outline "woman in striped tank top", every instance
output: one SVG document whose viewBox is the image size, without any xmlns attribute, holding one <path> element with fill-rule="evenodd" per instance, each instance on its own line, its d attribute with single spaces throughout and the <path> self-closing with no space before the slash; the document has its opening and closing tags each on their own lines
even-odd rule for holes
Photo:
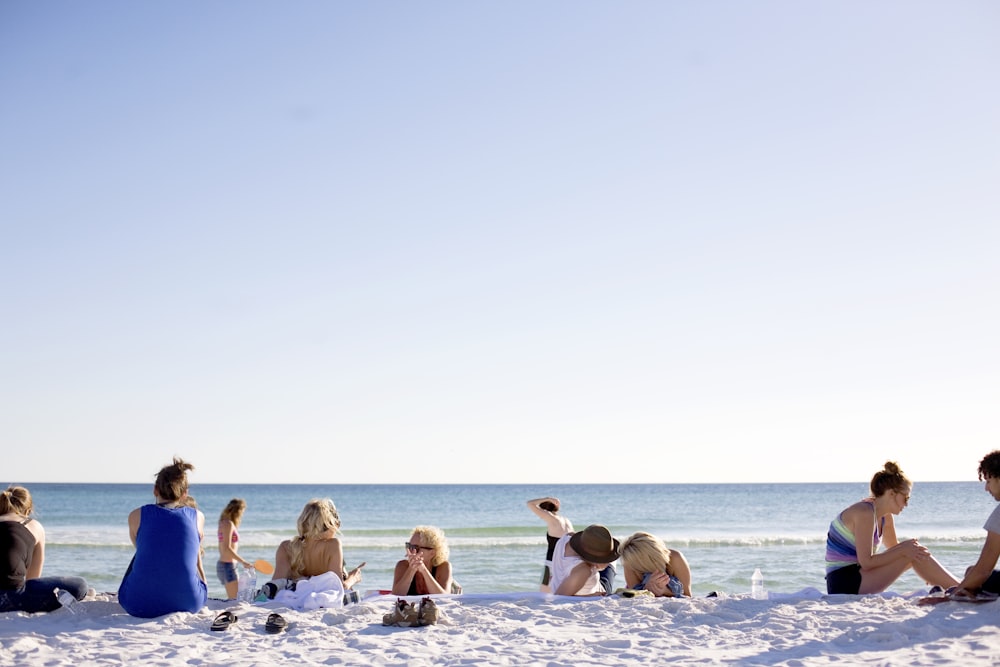
<svg viewBox="0 0 1000 667">
<path fill-rule="evenodd" d="M 913 485 L 894 462 L 887 462 L 883 469 L 873 476 L 870 486 L 872 496 L 846 508 L 831 523 L 828 535 L 826 557 L 826 575 L 828 594 L 870 594 L 884 591 L 910 567 L 929 584 L 947 588 L 958 584 L 958 580 L 930 555 L 930 551 L 915 539 L 898 542 L 893 520 L 907 505 Z M 880 543 L 885 544 L 885 550 L 876 554 Z"/>
</svg>

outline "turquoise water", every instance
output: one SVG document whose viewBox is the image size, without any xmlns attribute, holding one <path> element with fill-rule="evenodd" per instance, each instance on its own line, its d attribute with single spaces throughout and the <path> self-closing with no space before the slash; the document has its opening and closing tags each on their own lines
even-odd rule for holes
<svg viewBox="0 0 1000 667">
<path fill-rule="evenodd" d="M 215 528 L 219 512 L 232 497 L 243 497 L 249 505 L 240 530 L 240 552 L 245 558 L 273 560 L 277 544 L 294 534 L 295 522 L 304 502 L 313 497 L 332 497 L 341 515 L 346 566 L 368 561 L 361 590 L 390 588 L 394 563 L 403 556 L 403 544 L 415 524 L 435 524 L 446 530 L 456 577 L 468 592 L 507 592 L 537 589 L 545 548 L 545 525 L 524 505 L 528 499 L 551 495 L 561 498 L 564 513 L 581 529 L 590 523 L 604 523 L 620 539 L 640 529 L 654 533 L 685 554 L 693 569 L 695 596 L 715 590 L 735 594 L 748 592 L 752 569 L 761 567 L 768 589 L 790 593 L 809 586 L 823 590 L 825 535 L 832 516 L 867 493 L 866 483 L 850 484 L 592 485 L 195 485 L 190 490 L 206 517 L 206 568 L 211 596 L 222 597 L 222 588 L 213 573 L 217 552 Z M 134 551 L 128 539 L 127 516 L 133 508 L 152 501 L 151 484 L 25 484 L 35 497 L 36 513 L 48 532 L 45 573 L 82 575 L 99 591 L 115 591 Z M 976 560 L 984 537 L 982 525 L 995 503 L 978 482 L 916 483 L 909 507 L 896 519 L 899 538 L 917 537 L 957 576 Z M 907 573 L 890 590 L 909 592 L 923 587 L 917 576 Z"/>
</svg>

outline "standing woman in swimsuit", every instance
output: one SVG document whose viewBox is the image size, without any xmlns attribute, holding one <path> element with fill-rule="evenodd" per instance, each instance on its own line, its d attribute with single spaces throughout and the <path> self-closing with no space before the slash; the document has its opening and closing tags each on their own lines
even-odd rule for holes
<svg viewBox="0 0 1000 667">
<path fill-rule="evenodd" d="M 870 483 L 871 496 L 843 510 L 831 523 L 827 541 L 826 572 L 828 594 L 870 594 L 884 591 L 910 567 L 929 584 L 948 588 L 960 582 L 933 557 L 928 550 L 915 539 L 898 542 L 893 519 L 907 506 L 913 486 L 895 462 L 887 462 L 882 470 L 874 475 Z M 886 548 L 882 553 L 876 553 L 881 542 Z"/>
<path fill-rule="evenodd" d="M 31 613 L 52 611 L 60 607 L 60 603 L 54 594 L 54 588 L 69 591 L 77 600 L 82 600 L 88 592 L 87 582 L 79 577 L 42 577 L 45 551 L 45 531 L 40 522 L 33 518 L 33 503 L 30 492 L 23 486 L 11 486 L 0 493 L 0 612 L 23 611 Z"/>
<path fill-rule="evenodd" d="M 397 596 L 412 595 L 444 594 L 453 592 L 452 568 L 449 559 L 450 552 L 443 530 L 433 526 L 418 526 L 413 529 L 410 539 L 405 545 L 407 554 L 405 558 L 397 562 L 395 567 L 392 594 Z"/>
<path fill-rule="evenodd" d="M 559 499 L 552 497 L 545 497 L 527 501 L 528 508 L 546 523 L 547 527 L 546 537 L 547 541 L 547 548 L 546 559 L 540 588 L 540 592 L 551 592 L 550 582 L 552 561 L 555 545 L 564 535 L 573 532 L 573 523 L 563 515 L 559 514 L 560 504 Z"/>
<path fill-rule="evenodd" d="M 250 563 L 237 554 L 239 537 L 238 530 L 246 505 L 245 499 L 233 498 L 227 505 L 220 514 L 217 533 L 219 557 L 216 568 L 217 576 L 225 588 L 228 599 L 236 599 L 238 592 L 238 577 L 234 561 L 239 562 L 244 567 L 251 567 Z"/>
</svg>

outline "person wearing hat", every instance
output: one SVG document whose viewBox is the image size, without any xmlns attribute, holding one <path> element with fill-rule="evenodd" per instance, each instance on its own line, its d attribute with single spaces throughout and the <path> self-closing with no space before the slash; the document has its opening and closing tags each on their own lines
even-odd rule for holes
<svg viewBox="0 0 1000 667">
<path fill-rule="evenodd" d="M 558 541 L 554 550 L 552 562 L 552 575 L 550 581 L 552 592 L 558 595 L 581 596 L 601 596 L 606 594 L 606 586 L 602 585 L 601 570 L 607 570 L 609 565 L 618 559 L 620 554 L 620 541 L 612 537 L 609 530 L 603 525 L 593 524 L 581 531 L 566 534 Z"/>
</svg>

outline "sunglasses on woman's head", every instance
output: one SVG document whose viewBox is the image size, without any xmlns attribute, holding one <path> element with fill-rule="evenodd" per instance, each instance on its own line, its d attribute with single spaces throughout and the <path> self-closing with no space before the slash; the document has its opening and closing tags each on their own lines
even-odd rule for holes
<svg viewBox="0 0 1000 667">
<path fill-rule="evenodd" d="M 405 546 L 408 551 L 425 550 L 427 551 L 434 550 L 434 548 L 415 544 L 406 541 Z"/>
</svg>

